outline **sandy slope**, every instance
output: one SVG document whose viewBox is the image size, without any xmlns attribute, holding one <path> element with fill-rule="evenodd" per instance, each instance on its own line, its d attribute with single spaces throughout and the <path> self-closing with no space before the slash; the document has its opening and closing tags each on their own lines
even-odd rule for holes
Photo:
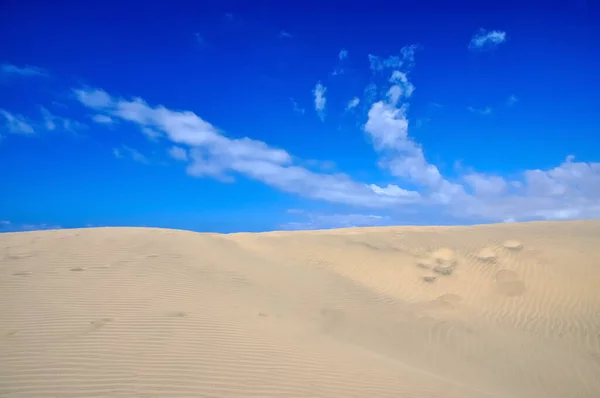
<svg viewBox="0 0 600 398">
<path fill-rule="evenodd" d="M 416 227 L 221 235 L 157 229 L 111 228 L 0 234 L 0 397 L 83 397 L 87 396 L 200 397 L 555 397 L 559 398 L 600 397 L 600 221 L 512 224 L 461 228 Z"/>
</svg>

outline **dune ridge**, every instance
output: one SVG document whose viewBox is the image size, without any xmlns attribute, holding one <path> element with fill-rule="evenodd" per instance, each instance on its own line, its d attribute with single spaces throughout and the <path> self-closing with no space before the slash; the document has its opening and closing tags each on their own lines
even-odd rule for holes
<svg viewBox="0 0 600 398">
<path fill-rule="evenodd" d="M 97 228 L 0 234 L 0 397 L 98 397 L 103 396 L 198 397 L 599 397 L 600 387 L 600 220 L 585 221 L 516 223 L 465 227 L 387 227 L 285 232 L 218 234 L 147 228 Z"/>
</svg>

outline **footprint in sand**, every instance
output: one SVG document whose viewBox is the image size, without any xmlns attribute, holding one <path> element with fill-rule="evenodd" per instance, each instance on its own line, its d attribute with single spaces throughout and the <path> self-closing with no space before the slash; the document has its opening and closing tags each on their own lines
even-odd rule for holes
<svg viewBox="0 0 600 398">
<path fill-rule="evenodd" d="M 435 282 L 437 278 L 437 276 L 433 275 L 425 275 L 427 276 L 423 276 L 423 281 L 429 283 Z"/>
<path fill-rule="evenodd" d="M 98 269 L 106 269 L 111 268 L 111 265 L 109 264 L 104 264 L 100 265 L 94 266 L 91 268 Z"/>
<path fill-rule="evenodd" d="M 495 282 L 496 288 L 498 292 L 506 296 L 511 297 L 517 297 L 522 295 L 525 293 L 526 289 L 524 282 L 520 280 L 519 276 L 516 272 L 509 270 L 501 270 L 496 273 L 495 278 Z"/>
<path fill-rule="evenodd" d="M 521 242 L 514 240 L 508 240 L 503 243 L 504 248 L 509 249 L 507 250 L 517 251 L 521 250 L 523 248 L 523 244 Z"/>
<path fill-rule="evenodd" d="M 69 271 L 80 272 L 85 270 L 85 268 L 81 267 L 74 267 L 69 269 L 71 270 Z"/>
<path fill-rule="evenodd" d="M 462 297 L 458 295 L 450 293 L 445 294 L 441 295 L 434 299 L 428 302 L 428 309 L 436 311 L 437 310 L 447 310 L 455 308 L 462 301 Z"/>
<path fill-rule="evenodd" d="M 30 271 L 18 271 L 20 272 L 16 272 L 11 275 L 15 276 L 28 276 L 32 274 Z"/>
<path fill-rule="evenodd" d="M 432 258 L 424 258 L 417 260 L 416 265 L 421 268 L 427 269 L 431 269 L 435 267 L 437 264 L 436 260 Z"/>
<path fill-rule="evenodd" d="M 476 258 L 480 261 L 482 262 L 493 263 L 497 262 L 497 256 L 495 252 L 491 249 L 489 248 L 483 248 L 476 254 Z"/>
<path fill-rule="evenodd" d="M 11 338 L 16 336 L 21 332 L 17 330 L 13 330 L 13 331 L 6 332 L 3 336 L 3 338 Z"/>
<path fill-rule="evenodd" d="M 441 248 L 432 253 L 431 256 L 434 259 L 439 263 L 444 262 L 454 262 L 455 260 L 455 256 L 454 251 L 448 248 Z"/>
<path fill-rule="evenodd" d="M 186 317 L 189 315 L 185 312 L 181 311 L 172 311 L 174 312 L 169 312 L 165 314 L 167 317 L 180 318 Z"/>
<path fill-rule="evenodd" d="M 454 252 L 448 248 L 441 248 L 432 253 L 430 257 L 421 259 L 417 261 L 417 265 L 421 268 L 427 269 L 431 269 L 435 272 L 442 275 L 450 275 L 454 270 L 456 266 L 456 261 Z"/>
<path fill-rule="evenodd" d="M 113 318 L 102 318 L 102 319 L 89 322 L 94 326 L 97 327 L 101 327 L 114 320 Z"/>
</svg>

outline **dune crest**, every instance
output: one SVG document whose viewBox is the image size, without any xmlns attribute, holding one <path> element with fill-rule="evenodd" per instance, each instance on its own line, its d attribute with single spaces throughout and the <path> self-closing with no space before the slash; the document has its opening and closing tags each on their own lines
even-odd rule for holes
<svg viewBox="0 0 600 398">
<path fill-rule="evenodd" d="M 0 234 L 0 397 L 156 396 L 173 397 L 523 397 L 600 397 L 600 229 L 600 221 L 497 224 L 468 227 L 393 227 L 222 235 L 149 228 L 102 228 Z"/>
</svg>

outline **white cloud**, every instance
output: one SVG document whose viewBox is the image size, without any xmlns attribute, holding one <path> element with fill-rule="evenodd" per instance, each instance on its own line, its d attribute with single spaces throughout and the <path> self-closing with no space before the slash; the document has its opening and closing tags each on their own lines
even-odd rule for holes
<svg viewBox="0 0 600 398">
<path fill-rule="evenodd" d="M 154 141 L 158 141 L 162 136 L 162 134 L 156 130 L 152 128 L 148 127 L 143 127 L 142 126 L 141 131 L 149 140 Z"/>
<path fill-rule="evenodd" d="M 278 35 L 279 38 L 293 38 L 294 36 L 294 35 L 285 30 L 281 30 Z"/>
<path fill-rule="evenodd" d="M 75 132 L 87 127 L 85 124 L 68 118 L 55 115 L 44 107 L 40 107 L 40 111 L 42 115 L 41 120 L 36 121 L 19 114 L 13 114 L 3 109 L 0 109 L 0 120 L 4 118 L 4 129 L 10 133 L 32 135 L 39 131 L 60 131 Z"/>
<path fill-rule="evenodd" d="M 326 99 L 325 95 L 327 90 L 319 81 L 313 90 L 314 100 L 315 109 L 321 120 L 324 120 L 325 114 Z"/>
<path fill-rule="evenodd" d="M 508 106 L 512 106 L 516 104 L 519 100 L 519 98 L 514 95 L 510 95 L 508 99 L 507 100 L 506 105 Z"/>
<path fill-rule="evenodd" d="M 371 71 L 381 71 L 385 69 L 392 68 L 398 68 L 402 66 L 402 61 L 400 56 L 391 56 L 382 59 L 381 57 L 370 54 L 369 53 L 368 57 L 370 65 Z"/>
<path fill-rule="evenodd" d="M 469 49 L 476 50 L 487 50 L 496 48 L 500 44 L 506 42 L 506 32 L 497 30 L 491 31 L 487 31 L 484 29 L 479 29 L 473 36 L 469 44 Z"/>
<path fill-rule="evenodd" d="M 3 109 L 0 109 L 0 116 L 2 116 L 4 120 L 4 129 L 11 133 L 16 134 L 34 134 L 35 130 L 33 126 L 33 122 L 31 121 L 23 115 L 13 114 Z"/>
<path fill-rule="evenodd" d="M 392 55 L 385 58 L 370 54 L 368 56 L 370 68 L 373 72 L 378 72 L 388 69 L 411 68 L 414 64 L 415 51 L 419 49 L 419 45 L 412 45 L 410 46 L 406 46 L 401 49 L 400 55 Z"/>
<path fill-rule="evenodd" d="M 129 158 L 137 162 L 144 164 L 148 164 L 149 162 L 146 156 L 141 153 L 137 150 L 133 148 L 124 145 L 119 148 L 113 148 L 113 155 L 118 158 L 121 159 L 125 158 Z"/>
<path fill-rule="evenodd" d="M 88 107 L 96 109 L 98 108 L 100 109 L 109 107 L 113 105 L 111 97 L 103 90 L 97 90 L 80 89 L 76 90 L 73 90 L 78 100 L 84 105 Z"/>
<path fill-rule="evenodd" d="M 525 170 L 510 179 L 489 173 L 459 170 L 455 179 L 445 177 L 438 167 L 428 161 L 424 150 L 410 135 L 408 114 L 410 100 L 415 89 L 410 81 L 408 72 L 393 68 L 386 83 L 379 88 L 370 85 L 374 102 L 368 102 L 370 107 L 363 128 L 378 156 L 378 165 L 393 178 L 380 185 L 359 182 L 344 174 L 310 170 L 286 151 L 246 137 L 238 138 L 227 137 L 213 125 L 192 112 L 171 110 L 163 106 L 151 106 L 140 98 L 126 99 L 111 96 L 100 90 L 84 89 L 77 95 L 81 102 L 101 114 L 133 123 L 142 131 L 150 129 L 158 134 L 160 139 L 187 150 L 187 171 L 191 176 L 215 178 L 230 182 L 241 176 L 262 182 L 280 190 L 309 198 L 366 208 L 374 208 L 387 212 L 392 219 L 395 212 L 416 212 L 420 214 L 436 214 L 437 219 L 449 216 L 466 221 L 514 221 L 534 219 L 556 219 L 600 217 L 600 163 L 576 162 L 571 156 L 558 166 L 547 170 Z M 321 92 L 324 101 L 325 86 L 315 90 L 315 108 L 318 108 L 317 92 Z M 295 223 L 302 228 L 315 223 L 310 220 Z M 371 224 L 376 219 L 365 217 Z M 401 59 L 403 65 L 413 64 Z"/>
<path fill-rule="evenodd" d="M 509 220 L 554 219 L 600 217 L 600 163 L 575 162 L 571 156 L 559 166 L 549 170 L 525 170 L 512 180 L 490 174 L 471 172 L 460 175 L 455 182 L 444 177 L 436 166 L 428 162 L 422 149 L 409 135 L 408 102 L 413 89 L 406 74 L 401 74 L 394 71 L 390 80 L 391 85 L 384 99 L 372 104 L 364 128 L 380 158 L 379 165 L 402 182 L 410 182 L 420 186 L 421 200 L 414 202 L 419 206 L 432 206 L 452 216 L 464 219 L 496 221 Z M 478 113 L 489 114 L 492 110 L 484 109 Z"/>
<path fill-rule="evenodd" d="M 506 191 L 508 186 L 504 178 L 497 176 L 490 176 L 479 173 L 471 173 L 464 176 L 463 178 L 468 185 L 473 189 L 475 194 L 479 196 L 488 196 L 504 194 Z"/>
<path fill-rule="evenodd" d="M 340 60 L 343 60 L 347 58 L 348 56 L 348 51 L 345 49 L 340 50 L 340 51 L 338 56 Z"/>
<path fill-rule="evenodd" d="M 138 97 L 131 100 L 113 97 L 101 90 L 89 89 L 89 93 L 85 90 L 78 90 L 78 97 L 82 103 L 97 111 L 103 111 L 109 116 L 134 123 L 141 129 L 150 128 L 158 132 L 171 143 L 190 147 L 187 171 L 191 176 L 216 178 L 225 181 L 232 181 L 236 174 L 260 181 L 281 190 L 314 199 L 320 199 L 332 202 L 369 207 L 385 207 L 418 201 L 418 195 L 412 195 L 407 191 L 403 196 L 377 193 L 377 185 L 360 183 L 341 173 L 325 173 L 315 172 L 294 164 L 292 156 L 285 150 L 268 146 L 266 143 L 248 138 L 228 138 L 211 124 L 190 111 L 174 111 L 161 106 L 151 106 Z M 125 151 L 121 148 L 115 153 L 124 157 Z M 385 188 L 390 192 L 394 190 L 392 185 Z M 398 186 L 397 193 L 402 192 Z"/>
<path fill-rule="evenodd" d="M 44 69 L 32 66 L 28 66 L 28 65 L 21 67 L 11 64 L 0 64 L 0 70 L 3 74 L 8 75 L 13 75 L 26 77 L 47 76 L 48 72 Z"/>
<path fill-rule="evenodd" d="M 354 108 L 358 106 L 360 102 L 360 100 L 358 97 L 354 97 L 353 99 L 349 101 L 346 107 L 346 110 L 349 110 Z"/>
<path fill-rule="evenodd" d="M 104 124 L 111 124 L 115 121 L 110 117 L 105 115 L 99 114 L 97 114 L 92 116 L 92 120 L 97 123 Z"/>
<path fill-rule="evenodd" d="M 289 99 L 291 100 L 294 112 L 301 113 L 299 114 L 304 114 L 305 112 L 305 108 L 300 107 L 296 101 L 292 98 Z"/>
<path fill-rule="evenodd" d="M 467 109 L 469 112 L 476 113 L 482 115 L 491 115 L 493 111 L 491 107 L 487 106 L 483 108 L 475 108 L 471 106 L 468 106 Z"/>
<path fill-rule="evenodd" d="M 51 131 L 60 131 L 75 132 L 87 128 L 86 125 L 78 121 L 69 118 L 58 116 L 52 113 L 44 107 L 40 108 L 42 114 L 43 120 L 43 124 L 46 130 Z"/>
<path fill-rule="evenodd" d="M 187 150 L 181 147 L 175 146 L 174 146 L 170 148 L 168 152 L 171 157 L 177 160 L 182 161 L 187 161 L 188 159 L 188 155 Z"/>
</svg>

